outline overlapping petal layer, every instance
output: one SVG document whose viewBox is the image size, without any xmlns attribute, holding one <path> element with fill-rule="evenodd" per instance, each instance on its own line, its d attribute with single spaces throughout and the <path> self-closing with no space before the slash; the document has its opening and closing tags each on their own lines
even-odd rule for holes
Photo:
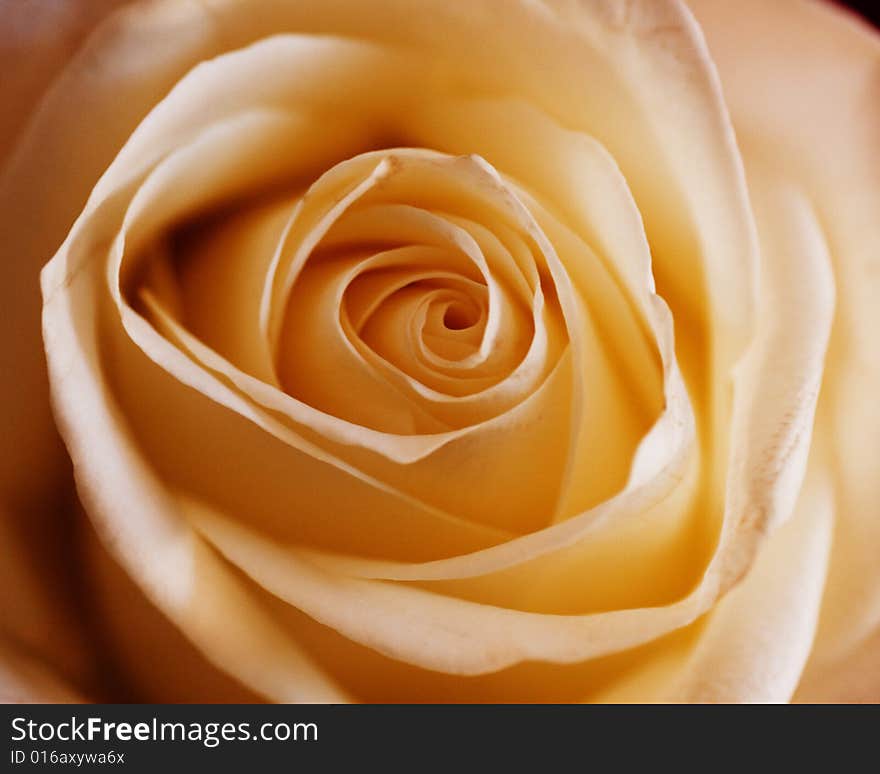
<svg viewBox="0 0 880 774">
<path fill-rule="evenodd" d="M 67 75 L 74 87 L 90 60 L 128 35 L 126 51 L 145 51 L 167 23 L 187 27 L 157 92 L 179 78 L 118 152 L 43 278 L 45 338 L 57 418 L 75 466 L 80 495 L 105 545 L 156 606 L 216 665 L 262 696 L 281 700 L 382 698 L 351 665 L 372 664 L 396 684 L 395 698 L 449 696 L 457 683 L 467 695 L 541 699 L 626 697 L 632 676 L 647 672 L 636 696 L 745 699 L 791 693 L 813 631 L 821 583 L 810 581 L 810 604 L 780 639 L 778 683 L 740 679 L 763 624 L 743 628 L 738 611 L 766 581 L 784 602 L 828 551 L 828 490 L 818 484 L 800 496 L 833 306 L 825 237 L 810 200 L 749 160 L 749 192 L 714 68 L 693 17 L 674 2 L 512 4 L 505 26 L 487 38 L 493 4 L 426 3 L 424 19 L 391 0 L 374 4 L 217 1 L 190 6 L 159 3 L 120 18 Z M 47 99 L 30 136 L 46 140 L 45 126 L 64 105 Z M 755 573 L 704 621 L 698 621 L 741 579 L 766 543 Z M 790 283 L 792 254 L 801 255 L 799 283 Z M 24 145 L 16 162 L 24 170 L 35 146 Z M 47 157 L 71 145 L 52 137 Z"/>
</svg>

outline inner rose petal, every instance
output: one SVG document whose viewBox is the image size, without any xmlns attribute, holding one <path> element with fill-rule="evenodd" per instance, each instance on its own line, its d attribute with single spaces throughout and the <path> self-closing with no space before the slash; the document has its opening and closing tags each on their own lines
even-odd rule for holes
<svg viewBox="0 0 880 774">
<path fill-rule="evenodd" d="M 281 254 L 275 276 L 284 278 L 273 282 L 272 308 L 286 304 L 284 335 L 290 347 L 302 329 L 302 307 L 314 294 L 314 289 L 301 295 L 298 303 L 296 287 L 300 280 L 308 281 L 309 269 L 322 262 L 308 259 L 311 251 L 318 247 L 326 234 L 340 217 L 370 198 L 396 203 L 418 201 L 418 191 L 406 190 L 414 185 L 420 190 L 433 183 L 434 191 L 446 184 L 448 204 L 449 173 L 439 162 L 441 157 L 409 151 L 386 156 L 359 157 L 326 174 L 308 192 L 288 238 L 287 255 Z M 450 238 L 448 248 L 472 260 L 488 293 L 488 315 L 480 348 L 482 359 L 511 359 L 504 354 L 513 349 L 514 361 L 523 359 L 532 332 L 520 321 L 534 302 L 527 296 L 518 302 L 509 289 L 512 282 L 515 289 L 523 284 L 519 269 L 511 259 L 487 263 L 487 256 L 469 235 L 459 231 L 459 238 Z M 353 181 L 349 190 L 339 190 L 338 184 L 348 185 L 348 170 L 361 167 L 365 176 L 361 182 Z M 455 262 L 453 255 L 445 260 L 433 254 L 436 269 Z M 412 361 L 409 369 L 402 362 L 390 362 L 390 367 L 412 374 Z M 463 203 L 475 208 L 480 218 L 479 200 Z M 291 315 L 300 315 L 300 323 L 291 324 Z M 279 320 L 279 314 L 270 309 L 269 316 L 274 320 Z M 436 206 L 445 203 L 441 196 L 432 202 Z M 328 209 L 322 213 L 321 200 L 327 201 Z M 278 324 L 270 322 L 269 336 Z M 427 213 L 425 217 L 436 220 L 438 216 Z M 306 367 L 301 370 L 307 374 L 313 369 Z M 350 234 L 356 241 L 358 234 Z"/>
<path fill-rule="evenodd" d="M 576 480 L 587 504 L 597 503 L 624 485 L 635 447 L 646 428 L 607 379 L 621 379 L 589 321 L 589 313 L 549 240 L 510 187 L 481 162 L 418 151 L 396 150 L 358 157 L 325 175 L 303 195 L 285 195 L 206 225 L 173 243 L 171 260 L 181 279 L 177 293 L 167 292 L 168 269 L 144 273 L 143 304 L 154 323 L 200 362 L 222 372 L 262 406 L 279 408 L 307 427 L 322 427 L 322 446 L 377 430 L 370 448 L 393 443 L 389 437 L 424 438 L 436 450 L 421 464 L 400 469 L 348 452 L 342 453 L 363 469 L 455 515 L 530 532 L 559 515 L 568 481 Z M 490 424 L 526 426 L 537 421 L 546 402 L 552 401 L 554 422 L 545 417 L 538 433 L 523 433 L 502 452 L 506 472 L 535 481 L 529 498 L 505 498 L 507 479 L 452 491 L 441 484 L 450 474 L 436 452 L 469 437 L 491 439 Z M 249 299 L 251 318 L 243 323 L 250 336 L 266 334 L 261 363 L 234 361 L 240 330 L 222 319 L 221 286 Z M 198 310 L 198 333 L 226 362 L 216 359 L 174 323 L 174 305 L 183 307 L 177 319 L 189 325 L 190 309 Z M 617 422 L 633 434 L 616 433 L 612 454 L 594 455 L 602 438 L 602 422 Z M 450 308 L 461 313 L 468 302 L 478 311 L 472 324 L 455 330 L 444 323 Z M 553 467 L 536 469 L 532 460 L 543 447 L 542 457 L 562 455 Z M 228 273 L 222 282 L 209 282 L 214 261 Z M 602 421 L 581 423 L 568 413 L 574 408 Z M 458 453 L 450 447 L 449 462 L 461 479 Z M 265 280 L 256 280 L 245 268 L 264 267 Z M 213 303 L 198 299 L 203 287 L 215 295 Z M 260 379 L 260 370 L 274 367 L 274 378 Z M 167 265 L 167 252 L 153 258 Z"/>
</svg>

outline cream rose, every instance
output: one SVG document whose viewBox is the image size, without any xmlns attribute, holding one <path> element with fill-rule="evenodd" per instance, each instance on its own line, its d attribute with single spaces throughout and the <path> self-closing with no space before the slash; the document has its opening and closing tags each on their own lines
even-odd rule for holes
<svg viewBox="0 0 880 774">
<path fill-rule="evenodd" d="M 880 427 L 876 297 L 880 289 L 880 36 L 830 5 L 801 1 L 562 0 L 454 3 L 431 0 L 155 0 L 127 5 L 98 26 L 38 101 L 62 54 L 47 54 L 25 74 L 0 133 L 9 147 L 0 184 L 5 302 L 14 330 L 4 336 L 3 585 L 24 590 L 3 603 L 7 622 L 0 683 L 10 698 L 70 698 L 63 677 L 86 695 L 166 700 L 383 701 L 880 701 Z M 55 422 L 73 465 L 79 504 L 66 497 L 67 460 L 54 438 L 38 347 L 37 272 L 42 266 L 42 332 Z M 3 8 L 24 50 L 43 45 L 14 3 Z M 70 19 L 69 49 L 94 22 Z"/>
</svg>

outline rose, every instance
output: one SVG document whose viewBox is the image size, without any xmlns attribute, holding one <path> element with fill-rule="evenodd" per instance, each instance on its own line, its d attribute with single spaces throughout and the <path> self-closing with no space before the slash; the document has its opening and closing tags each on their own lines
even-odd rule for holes
<svg viewBox="0 0 880 774">
<path fill-rule="evenodd" d="M 79 617 L 49 601 L 67 556 L 125 684 L 153 699 L 400 700 L 875 700 L 878 610 L 876 478 L 878 360 L 871 292 L 876 284 L 878 179 L 876 35 L 830 7 L 799 2 L 726 4 L 657 2 L 421 4 L 215 1 L 136 4 L 102 24 L 47 92 L 7 157 L 0 190 L 7 255 L 3 285 L 19 335 L 7 347 L 5 488 L 7 573 L 30 593 L 8 617 L 12 639 L 88 688 L 93 640 L 80 643 Z M 44 337 L 53 405 L 88 520 L 62 519 L 63 455 L 55 454 L 36 353 L 38 301 L 24 290 L 63 239 L 42 275 Z M 60 698 L 44 674 L 9 645 L 6 673 L 11 696 Z M 84 533 L 83 551 L 48 551 L 48 530 Z M 41 527 L 23 552 L 21 523 Z M 35 105 L 36 87 L 11 96 Z"/>
</svg>

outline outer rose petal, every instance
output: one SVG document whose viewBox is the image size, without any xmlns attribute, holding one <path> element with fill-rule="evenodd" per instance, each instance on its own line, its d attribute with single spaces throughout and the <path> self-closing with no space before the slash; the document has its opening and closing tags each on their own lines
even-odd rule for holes
<svg viewBox="0 0 880 774">
<path fill-rule="evenodd" d="M 851 655 L 866 677 L 879 671 L 880 655 L 868 645 L 880 636 L 880 484 L 877 455 L 880 448 L 880 356 L 878 349 L 880 274 L 880 34 L 830 3 L 789 0 L 770 3 L 754 0 L 733 4 L 717 0 L 691 0 L 690 4 L 701 21 L 720 72 L 743 154 L 801 187 L 813 202 L 828 240 L 838 292 L 838 306 L 819 414 L 828 427 L 837 500 L 834 545 L 817 640 L 797 700 L 880 700 L 880 687 L 875 677 L 870 695 L 846 662 Z"/>
<path fill-rule="evenodd" d="M 0 703 L 77 703 L 84 700 L 76 692 L 57 677 L 43 664 L 26 655 L 10 642 L 0 639 Z"/>
<path fill-rule="evenodd" d="M 48 408 L 44 360 L 40 351 L 38 273 L 48 255 L 56 248 L 101 170 L 101 164 L 89 165 L 89 152 L 76 157 L 76 162 L 53 160 L 39 173 L 42 144 L 33 137 L 33 120 L 26 129 L 27 117 L 39 106 L 40 98 L 57 72 L 63 69 L 84 38 L 105 15 L 125 2 L 102 0 L 77 7 L 59 0 L 39 3 L 6 3 L 0 6 L 0 64 L 4 73 L 3 111 L 0 128 L 0 230 L 3 234 L 4 261 L 0 262 L 0 300 L 10 332 L 0 348 L 0 415 L 3 425 L 3 441 L 16 453 L 0 455 L 0 496 L 8 506 L 14 497 L 17 505 L 47 498 L 55 505 L 57 476 L 67 476 L 66 466 Z M 75 170 L 80 179 L 71 186 L 65 176 Z M 49 99 L 63 99 L 55 89 L 49 89 Z"/>
<path fill-rule="evenodd" d="M 792 519 L 767 540 L 745 579 L 708 614 L 706 628 L 682 662 L 668 661 L 660 673 L 651 673 L 651 686 L 639 680 L 638 672 L 603 697 L 607 700 L 643 700 L 650 695 L 659 701 L 709 702 L 788 702 L 797 686 L 814 638 L 831 546 L 834 501 L 827 460 L 828 439 L 821 431 L 813 434 L 811 446 L 797 440 L 809 434 L 809 425 L 803 424 L 787 437 L 778 427 L 775 431 L 782 458 L 810 453 L 811 461 Z M 766 171 L 753 165 L 748 171 L 761 239 L 762 257 L 761 335 L 756 351 L 759 361 L 772 360 L 778 367 L 767 369 L 773 376 L 763 384 L 765 404 L 770 407 L 781 395 L 805 405 L 815 405 L 834 311 L 834 286 L 827 246 L 809 201 L 796 189 L 767 175 Z M 770 417 L 759 417 L 753 432 L 759 434 L 775 426 Z M 797 496 L 798 481 L 789 486 L 787 496 Z"/>
<path fill-rule="evenodd" d="M 814 637 L 829 554 L 832 519 L 832 490 L 820 471 L 805 486 L 795 515 L 768 540 L 746 579 L 726 596 L 707 617 L 705 627 L 689 640 L 657 658 L 648 658 L 592 700 L 601 702 L 776 703 L 788 701 L 797 686 Z"/>
<path fill-rule="evenodd" d="M 15 137 L 22 128 L 44 92 L 58 72 L 65 66 L 83 41 L 104 17 L 131 0 L 90 0 L 84 3 L 73 4 L 65 0 L 42 0 L 38 3 L 21 3 L 14 0 L 4 0 L 0 5 L 0 67 L 4 74 L 3 111 L 0 115 L 0 163 L 11 149 Z"/>
<path fill-rule="evenodd" d="M 59 590 L 70 588 L 68 559 L 63 550 L 72 524 L 58 518 L 58 509 L 64 509 L 68 495 L 57 486 L 69 476 L 67 460 L 50 415 L 44 358 L 39 334 L 39 300 L 38 274 L 46 255 L 35 257 L 17 252 L 18 237 L 13 235 L 16 216 L 5 207 L 0 207 L 0 231 L 3 235 L 3 253 L 0 262 L 0 301 L 4 327 L 0 336 L 0 570 L 0 617 L 6 630 L 69 677 L 85 678 L 89 660 L 72 604 Z M 0 5 L 0 69 L 3 73 L 0 118 L 0 190 L 5 189 L 4 165 L 15 147 L 14 143 L 45 90 L 102 18 L 128 0 L 94 0 L 76 5 L 65 0 L 30 3 L 1 0 Z"/>
</svg>

